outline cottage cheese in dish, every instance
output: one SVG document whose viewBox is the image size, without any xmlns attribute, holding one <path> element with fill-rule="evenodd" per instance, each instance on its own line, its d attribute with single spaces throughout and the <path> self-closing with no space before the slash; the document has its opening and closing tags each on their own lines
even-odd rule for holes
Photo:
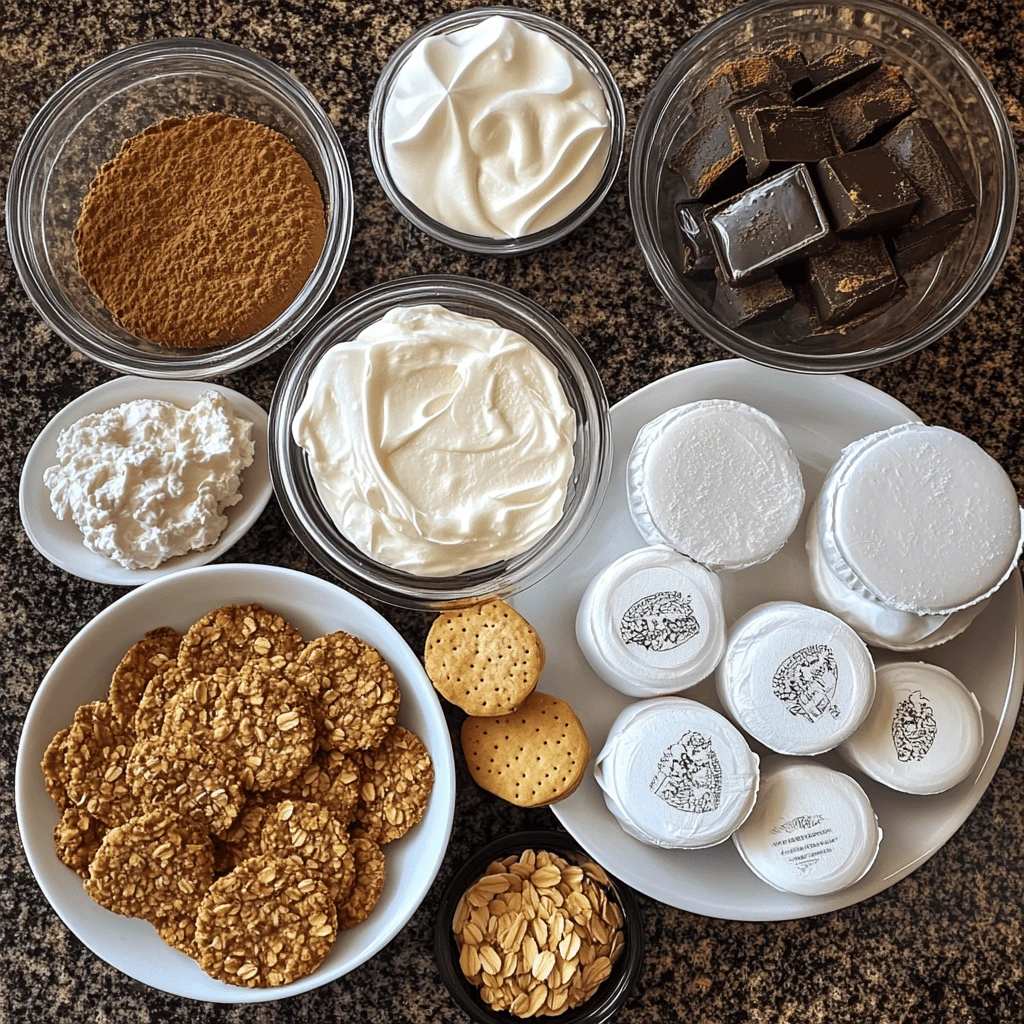
<svg viewBox="0 0 1024 1024">
<path fill-rule="evenodd" d="M 141 399 L 83 417 L 59 434 L 56 463 L 43 473 L 53 511 L 60 521 L 70 516 L 82 532 L 86 547 L 131 569 L 155 568 L 170 558 L 214 545 L 228 523 L 224 510 L 240 501 L 241 473 L 253 463 L 252 422 L 234 414 L 226 398 L 210 390 L 188 410 L 166 401 Z"/>
<path fill-rule="evenodd" d="M 394 308 L 353 339 L 328 349 L 311 374 L 306 394 L 292 424 L 293 440 L 307 452 L 309 470 L 322 503 L 341 534 L 373 560 L 422 577 L 452 576 L 519 555 L 543 538 L 561 519 L 573 466 L 576 419 L 551 362 L 528 339 L 489 320 L 466 316 L 436 305 Z"/>
<path fill-rule="evenodd" d="M 610 146 L 610 118 L 604 94 L 596 78 L 571 52 L 544 32 L 533 30 L 506 16 L 493 16 L 467 28 L 428 37 L 418 43 L 398 71 L 382 117 L 386 163 L 399 191 L 428 216 L 452 229 L 471 235 L 500 239 L 517 238 L 543 230 L 563 220 L 591 195 L 603 176 Z"/>
</svg>

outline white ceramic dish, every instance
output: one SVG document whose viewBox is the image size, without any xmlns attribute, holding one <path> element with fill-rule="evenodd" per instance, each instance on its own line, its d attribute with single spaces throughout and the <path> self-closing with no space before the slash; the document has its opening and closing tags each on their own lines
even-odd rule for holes
<svg viewBox="0 0 1024 1024">
<path fill-rule="evenodd" d="M 178 571 L 204 565 L 226 553 L 248 531 L 265 508 L 273 492 L 269 466 L 268 415 L 259 405 L 235 390 L 207 382 L 183 380 L 162 380 L 129 376 L 102 384 L 73 400 L 48 422 L 33 444 L 24 462 L 18 494 L 22 524 L 34 547 L 53 564 L 74 575 L 94 582 L 122 586 L 137 586 Z M 253 421 L 254 462 L 242 475 L 241 501 L 227 510 L 228 525 L 214 546 L 175 557 L 154 569 L 130 569 L 85 547 L 81 531 L 70 518 L 60 522 L 51 509 L 49 490 L 43 482 L 44 471 L 56 462 L 57 440 L 60 432 L 85 415 L 103 412 L 117 405 L 144 398 L 168 401 L 183 407 L 191 406 L 208 390 L 217 391 L 229 400 L 235 413 Z"/>
<path fill-rule="evenodd" d="M 395 936 L 416 910 L 436 876 L 449 839 L 454 810 L 454 764 L 449 734 L 438 699 L 417 657 L 393 627 L 365 603 L 335 585 L 289 569 L 260 565 L 229 564 L 194 569 L 152 582 L 118 600 L 85 625 L 54 662 L 33 699 L 21 737 L 15 779 L 17 816 L 27 859 L 44 894 L 66 925 L 98 956 L 135 980 L 181 997 L 225 1003 L 248 1003 L 279 999 L 313 989 L 337 979 L 370 958 Z M 259 602 L 283 615 L 309 639 L 340 628 L 359 636 L 381 651 L 399 681 L 402 697 L 399 722 L 420 736 L 432 757 L 436 780 L 424 819 L 402 839 L 385 847 L 388 878 L 380 901 L 366 922 L 341 933 L 323 964 L 310 976 L 277 989 L 249 989 L 227 985 L 206 975 L 193 960 L 163 944 L 148 922 L 113 915 L 84 893 L 80 878 L 55 857 L 52 832 L 60 816 L 46 792 L 39 763 L 48 742 L 59 729 L 69 724 L 79 704 L 105 697 L 110 675 L 130 640 L 162 624 L 183 630 L 207 611 L 224 604 Z"/>
<path fill-rule="evenodd" d="M 807 897 L 775 891 L 746 868 L 731 842 L 703 850 L 667 851 L 647 846 L 625 834 L 607 810 L 591 771 L 571 798 L 553 806 L 554 813 L 586 851 L 619 878 L 653 898 L 694 913 L 737 920 L 783 920 L 815 915 L 857 903 L 889 887 L 924 863 L 954 834 L 982 797 L 1006 749 L 1019 708 L 1024 672 L 1020 649 L 1024 636 L 1024 596 L 1019 573 L 1015 572 L 965 634 L 921 656 L 955 673 L 977 696 L 984 714 L 984 743 L 981 755 L 967 780 L 943 794 L 922 798 L 896 793 L 853 771 L 833 751 L 818 758 L 823 764 L 854 775 L 869 795 L 884 833 L 879 857 L 867 875 L 852 887 L 828 896 Z M 637 432 L 645 423 L 676 405 L 703 399 L 732 399 L 758 407 L 778 421 L 800 460 L 810 505 L 842 447 L 867 433 L 918 418 L 907 407 L 867 384 L 842 376 L 810 378 L 735 360 L 700 365 L 659 380 L 615 405 L 611 413 L 615 454 L 611 483 L 593 529 L 560 569 L 514 599 L 515 606 L 531 621 L 540 625 L 548 656 L 539 688 L 568 700 L 580 716 L 594 752 L 601 750 L 611 724 L 631 699 L 609 687 L 593 673 L 576 644 L 573 624 L 579 599 L 595 574 L 612 560 L 643 543 L 632 524 L 626 503 L 625 462 Z M 769 599 L 813 602 L 802 524 L 784 548 L 767 563 L 722 578 L 727 622 Z M 686 695 L 721 710 L 711 678 L 686 691 Z M 895 660 L 900 656 L 872 650 L 878 661 Z"/>
</svg>

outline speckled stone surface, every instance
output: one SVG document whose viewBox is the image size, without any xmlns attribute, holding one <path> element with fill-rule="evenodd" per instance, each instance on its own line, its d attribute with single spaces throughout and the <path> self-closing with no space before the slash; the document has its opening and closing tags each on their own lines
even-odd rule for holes
<svg viewBox="0 0 1024 1024">
<path fill-rule="evenodd" d="M 629 222 L 624 173 L 596 217 L 567 241 L 540 254 L 500 262 L 457 254 L 409 227 L 387 201 L 372 172 L 364 136 L 372 87 L 390 52 L 417 26 L 458 4 L 345 0 L 59 2 L 55 0 L 6 0 L 0 7 L 0 185 L 4 186 L 14 148 L 34 111 L 68 76 L 110 50 L 163 35 L 201 35 L 237 43 L 279 62 L 312 90 L 338 129 L 352 166 L 358 203 L 352 247 L 335 300 L 382 280 L 425 271 L 468 273 L 510 285 L 543 304 L 574 331 L 595 359 L 612 402 L 664 374 L 723 355 L 672 314 L 645 271 Z M 0 1022 L 142 1022 L 465 1021 L 441 985 L 431 952 L 431 929 L 441 886 L 472 849 L 509 830 L 553 823 L 550 811 L 520 812 L 475 790 L 457 753 L 459 792 L 454 835 L 437 883 L 406 929 L 377 957 L 338 982 L 296 999 L 246 1008 L 189 1003 L 146 989 L 98 961 L 59 921 L 37 888 L 20 847 L 13 800 L 14 765 L 21 724 L 40 678 L 64 645 L 90 618 L 124 592 L 74 579 L 45 562 L 29 544 L 18 519 L 17 490 L 21 463 L 37 432 L 67 401 L 114 375 L 76 355 L 43 324 L 20 288 L 6 246 L 0 246 L 0 655 L 4 663 L 0 699 Z M 1024 794 L 1024 741 L 1018 731 L 987 795 L 959 833 L 913 876 L 864 904 L 819 918 L 783 924 L 746 924 L 704 919 L 644 899 L 649 950 L 642 984 L 621 1015 L 622 1022 L 689 1021 L 699 1024 L 754 1022 L 1012 1022 L 1024 1019 Z M 1024 315 L 1022 231 L 995 285 L 959 329 L 919 355 L 862 377 L 899 398 L 928 420 L 960 429 L 988 448 L 1024 490 Z M 600 48 L 621 85 L 632 129 L 647 92 L 672 53 L 701 26 L 733 5 L 727 0 L 617 2 L 610 0 L 526 3 L 567 23 Z M 964 43 L 996 85 L 1011 118 L 1019 146 L 1024 143 L 1024 37 L 1019 0 L 946 0 L 914 4 Z M 273 504 L 230 559 L 271 562 L 319 574 Z M 287 351 L 228 381 L 266 406 Z M 428 619 L 382 609 L 416 648 L 422 645 Z"/>
</svg>

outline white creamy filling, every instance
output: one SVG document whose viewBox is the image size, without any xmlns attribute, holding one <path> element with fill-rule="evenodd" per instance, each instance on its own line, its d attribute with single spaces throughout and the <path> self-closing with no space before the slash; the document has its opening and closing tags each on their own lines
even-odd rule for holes
<svg viewBox="0 0 1024 1024">
<path fill-rule="evenodd" d="M 53 511 L 60 521 L 70 516 L 82 532 L 86 547 L 129 568 L 155 568 L 169 558 L 214 545 L 228 523 L 224 510 L 240 501 L 240 475 L 253 462 L 252 422 L 234 414 L 227 399 L 211 390 L 187 410 L 165 401 L 137 400 L 80 419 L 59 434 L 55 464 L 43 473 Z"/>
<path fill-rule="evenodd" d="M 419 576 L 451 576 L 519 555 L 543 538 L 561 519 L 574 462 L 576 420 L 551 362 L 526 338 L 493 322 L 458 314 L 436 305 L 394 308 L 352 340 L 327 351 L 310 376 L 307 392 L 291 426 L 294 440 L 307 452 L 309 469 L 325 508 L 342 535 L 374 560 Z"/>
<path fill-rule="evenodd" d="M 546 229 L 564 219 L 592 194 L 602 177 L 610 146 L 610 119 L 603 91 L 591 72 L 559 42 L 510 18 L 496 15 L 468 28 L 425 38 L 414 48 L 397 74 L 382 117 L 386 162 L 399 190 L 426 215 L 459 232 L 491 238 L 517 238 Z"/>
</svg>

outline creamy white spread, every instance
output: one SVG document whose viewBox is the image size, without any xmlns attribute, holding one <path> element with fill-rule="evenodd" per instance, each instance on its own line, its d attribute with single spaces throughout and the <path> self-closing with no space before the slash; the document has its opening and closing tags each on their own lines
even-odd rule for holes
<svg viewBox="0 0 1024 1024">
<path fill-rule="evenodd" d="M 451 576 L 513 557 L 535 545 L 561 518 L 573 465 L 576 421 L 552 363 L 526 338 L 491 321 L 458 314 L 436 305 L 394 308 L 354 338 L 327 351 L 314 370 L 292 425 L 293 439 L 307 452 L 309 469 L 326 510 L 341 533 L 371 559 L 419 576 Z"/>
<path fill-rule="evenodd" d="M 492 16 L 471 27 L 422 39 L 396 74 L 383 114 L 385 160 L 398 189 L 424 213 L 448 227 L 467 234 L 493 238 L 516 238 L 545 229 L 564 219 L 593 193 L 602 176 L 610 147 L 610 120 L 604 94 L 596 78 L 574 55 L 548 35 L 503 16 Z"/>
<path fill-rule="evenodd" d="M 70 516 L 82 533 L 86 547 L 131 569 L 155 568 L 171 557 L 214 545 L 228 523 L 224 510 L 240 501 L 240 475 L 253 462 L 252 422 L 234 414 L 227 399 L 210 390 L 188 410 L 166 401 L 143 399 L 125 403 L 101 413 L 86 415 L 59 434 L 55 464 L 43 473 L 53 510 L 60 521 Z"/>
</svg>

